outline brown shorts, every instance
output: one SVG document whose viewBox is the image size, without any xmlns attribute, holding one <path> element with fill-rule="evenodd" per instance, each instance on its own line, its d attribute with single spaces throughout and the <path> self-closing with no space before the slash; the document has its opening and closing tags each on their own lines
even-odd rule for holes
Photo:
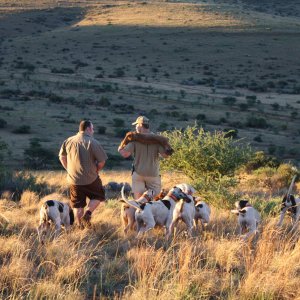
<svg viewBox="0 0 300 300">
<path fill-rule="evenodd" d="M 87 196 L 90 200 L 94 200 L 105 201 L 105 191 L 102 185 L 102 183 L 99 177 L 96 180 L 90 184 L 86 185 L 71 185 L 70 188 L 71 207 L 74 208 L 84 208 L 86 205 L 86 198 Z"/>
</svg>

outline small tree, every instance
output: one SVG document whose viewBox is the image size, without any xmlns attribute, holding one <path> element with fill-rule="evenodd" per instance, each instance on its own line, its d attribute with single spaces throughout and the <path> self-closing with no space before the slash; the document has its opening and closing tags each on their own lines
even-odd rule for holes
<svg viewBox="0 0 300 300">
<path fill-rule="evenodd" d="M 42 147 L 42 146 L 38 140 L 34 139 L 30 140 L 30 144 L 29 148 L 25 149 L 24 152 L 24 159 L 26 167 L 30 168 L 31 169 L 46 169 L 52 166 L 58 166 L 58 162 L 57 155 L 50 150 Z"/>
<path fill-rule="evenodd" d="M 164 132 L 164 135 L 169 138 L 171 144 L 175 152 L 171 157 L 162 161 L 162 169 L 170 171 L 178 171 L 182 172 L 190 178 L 191 182 L 202 195 L 207 197 L 208 201 L 219 207 L 230 207 L 235 199 L 234 195 L 230 193 L 230 188 L 236 184 L 234 177 L 234 173 L 238 168 L 249 160 L 252 154 L 251 149 L 247 146 L 242 146 L 238 141 L 234 140 L 230 137 L 226 138 L 226 133 L 222 132 L 206 132 L 203 128 L 199 128 L 195 125 L 184 130 L 176 130 L 169 132 Z"/>
</svg>

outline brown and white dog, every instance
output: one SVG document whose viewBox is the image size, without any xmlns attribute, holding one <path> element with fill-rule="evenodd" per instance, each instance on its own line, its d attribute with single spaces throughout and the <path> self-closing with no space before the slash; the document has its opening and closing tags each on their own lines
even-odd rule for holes
<svg viewBox="0 0 300 300">
<path fill-rule="evenodd" d="M 239 233 L 244 240 L 248 239 L 251 235 L 257 233 L 257 227 L 261 220 L 260 216 L 257 210 L 251 206 L 251 205 L 248 200 L 241 200 L 235 202 L 236 209 L 235 210 L 231 210 L 231 212 L 237 214 L 238 216 Z"/>
<path fill-rule="evenodd" d="M 183 184 L 179 184 L 175 186 L 179 188 L 187 195 L 187 196 L 190 200 L 189 202 L 184 199 L 180 199 L 180 201 L 176 203 L 173 212 L 172 221 L 168 229 L 167 236 L 168 239 L 180 220 L 184 222 L 185 223 L 187 227 L 188 233 L 191 237 L 194 226 L 195 208 L 195 207 L 193 195 L 196 191 L 191 185 L 184 183 Z"/>
<path fill-rule="evenodd" d="M 61 202 L 56 200 L 48 200 L 41 205 L 40 212 L 40 219 L 38 228 L 37 228 L 39 240 L 43 245 L 44 241 L 44 237 L 49 233 L 51 223 L 55 224 L 55 237 L 59 236 L 62 224 L 67 231 L 74 222 L 74 214 L 72 208 L 66 203 Z"/>
<path fill-rule="evenodd" d="M 127 233 L 129 229 L 134 230 L 136 224 L 135 219 L 135 214 L 136 208 L 135 208 L 131 206 L 126 202 L 131 202 L 129 201 L 136 202 L 142 204 L 149 202 L 153 200 L 154 191 L 150 189 L 144 192 L 142 196 L 139 199 L 135 200 L 127 200 L 125 196 L 124 189 L 122 186 L 121 192 L 122 198 L 121 202 L 125 202 L 122 204 L 121 211 L 121 217 L 123 225 L 123 229 L 125 234 Z"/>
<path fill-rule="evenodd" d="M 141 204 L 134 201 L 129 201 L 124 199 L 127 204 L 132 207 L 136 208 L 135 218 L 137 225 L 137 231 L 139 235 L 153 229 L 155 225 L 164 226 L 166 229 L 167 235 L 173 216 L 173 211 L 177 202 L 181 199 L 191 202 L 191 200 L 181 189 L 177 187 L 173 187 L 164 198 L 164 199 L 156 201 L 152 201 L 147 203 Z"/>
<path fill-rule="evenodd" d="M 195 226 L 198 227 L 198 223 L 200 219 L 203 231 L 209 222 L 210 220 L 210 218 L 211 210 L 207 203 L 206 203 L 203 201 L 198 197 L 199 198 L 195 198 L 195 216 L 194 218 L 195 222 Z"/>
<path fill-rule="evenodd" d="M 292 229 L 294 229 L 297 225 L 299 221 L 300 217 L 300 198 L 295 198 L 294 195 L 290 195 L 292 194 L 288 195 L 285 195 L 283 199 L 282 200 L 281 208 L 280 219 L 278 223 L 278 226 L 281 226 L 284 218 L 285 214 L 288 213 L 292 219 L 293 227 Z"/>
</svg>

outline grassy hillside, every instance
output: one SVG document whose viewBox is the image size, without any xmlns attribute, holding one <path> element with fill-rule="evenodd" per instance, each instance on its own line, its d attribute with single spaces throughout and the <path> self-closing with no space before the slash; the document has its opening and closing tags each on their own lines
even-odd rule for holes
<svg viewBox="0 0 300 300">
<path fill-rule="evenodd" d="M 18 299 L 22 298 L 37 299 L 119 299 L 278 299 L 299 298 L 299 268 L 297 263 L 299 256 L 298 230 L 293 234 L 289 232 L 290 226 L 287 219 L 282 229 L 276 227 L 280 198 L 265 194 L 258 198 L 256 193 L 259 188 L 245 182 L 244 188 L 249 185 L 248 199 L 257 204 L 266 202 L 279 204 L 271 211 L 260 209 L 263 221 L 259 228 L 259 235 L 251 241 L 244 242 L 238 238 L 236 217 L 228 211 L 212 208 L 211 222 L 206 231 L 198 229 L 190 239 L 184 232 L 185 227 L 181 224 L 177 237 L 165 242 L 163 230 L 158 228 L 138 240 L 133 232 L 126 236 L 122 232 L 120 216 L 120 204 L 115 197 L 110 196 L 105 205 L 97 209 L 93 216 L 93 229 L 85 230 L 74 229 L 68 234 L 62 234 L 57 240 L 49 241 L 43 246 L 38 243 L 36 229 L 38 222 L 38 211 L 43 200 L 50 199 L 68 200 L 63 194 L 67 186 L 64 173 L 58 172 L 40 172 L 35 174 L 38 183 L 44 183 L 49 191 L 54 192 L 40 200 L 38 194 L 28 190 L 23 192 L 20 202 L 14 202 L 3 198 L 0 202 L 0 287 L 2 299 Z M 127 172 L 105 172 L 102 176 L 104 184 L 113 179 L 118 182 L 126 181 L 129 175 Z M 163 174 L 163 186 L 168 188 L 187 179 L 174 174 Z"/>
<path fill-rule="evenodd" d="M 289 10 L 283 10 L 275 0 L 273 4 L 244 1 L 198 1 L 192 3 L 188 1 L 84 1 L 0 1 L 0 113 L 0 126 L 1 138 L 9 144 L 10 156 L 6 156 L 6 164 L 16 168 L 24 168 L 24 150 L 29 148 L 32 139 L 37 140 L 41 146 L 52 151 L 55 157 L 63 140 L 77 131 L 80 118 L 91 118 L 96 126 L 96 136 L 111 155 L 118 155 L 116 149 L 125 131 L 131 128 L 131 122 L 140 114 L 145 114 L 151 119 L 152 129 L 156 131 L 184 127 L 196 121 L 208 130 L 221 130 L 236 129 L 239 137 L 257 148 L 286 159 L 299 159 L 299 81 L 299 21 L 296 2 L 289 2 Z"/>
</svg>

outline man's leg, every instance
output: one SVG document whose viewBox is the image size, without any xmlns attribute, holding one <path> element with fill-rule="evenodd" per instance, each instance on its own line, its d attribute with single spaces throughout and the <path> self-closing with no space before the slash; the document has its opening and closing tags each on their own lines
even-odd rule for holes
<svg viewBox="0 0 300 300">
<path fill-rule="evenodd" d="M 84 213 L 84 208 L 73 208 L 74 215 L 75 219 L 75 222 L 79 225 L 80 225 L 80 221 Z"/>
<path fill-rule="evenodd" d="M 71 185 L 70 188 L 71 208 L 72 207 L 74 214 L 74 218 L 76 223 L 80 228 L 81 226 L 81 218 L 83 217 L 84 213 L 84 208 L 86 205 L 86 197 L 83 191 L 82 192 L 82 187 L 77 185 Z"/>
<path fill-rule="evenodd" d="M 98 178 L 91 184 L 86 186 L 87 195 L 90 199 L 90 200 L 84 213 L 82 217 L 82 222 L 86 227 L 90 227 L 91 225 L 91 218 L 92 214 L 99 205 L 100 203 L 105 201 L 105 192 L 101 182 L 100 178 Z"/>
<path fill-rule="evenodd" d="M 136 200 L 140 198 L 145 191 L 146 189 L 145 182 L 142 176 L 141 176 L 135 172 L 133 172 L 132 177 L 132 190 L 134 194 L 134 199 Z"/>
<path fill-rule="evenodd" d="M 160 193 L 161 189 L 161 177 L 159 176 L 155 177 L 145 177 L 146 185 L 146 189 L 152 189 L 154 192 L 154 197 Z"/>
</svg>

